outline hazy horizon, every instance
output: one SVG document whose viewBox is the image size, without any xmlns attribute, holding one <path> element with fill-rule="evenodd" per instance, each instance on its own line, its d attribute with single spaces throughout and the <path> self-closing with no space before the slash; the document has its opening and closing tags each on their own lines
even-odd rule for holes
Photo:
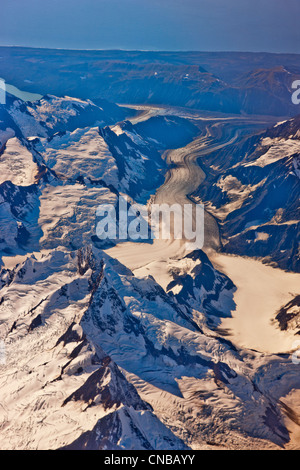
<svg viewBox="0 0 300 470">
<path fill-rule="evenodd" d="M 77 48 L 57 47 L 35 46 L 29 46 L 18 44 L 0 44 L 0 48 L 12 48 L 33 49 L 50 50 L 82 52 L 86 51 L 97 52 L 142 52 L 149 53 L 153 52 L 158 53 L 171 53 L 169 54 L 183 53 L 218 54 L 218 53 L 223 54 L 257 54 L 292 55 L 300 55 L 300 51 L 296 52 L 281 51 L 283 52 L 262 50 L 261 51 L 247 50 L 201 50 L 175 49 L 177 50 L 165 49 L 142 49 L 108 48 Z"/>
</svg>

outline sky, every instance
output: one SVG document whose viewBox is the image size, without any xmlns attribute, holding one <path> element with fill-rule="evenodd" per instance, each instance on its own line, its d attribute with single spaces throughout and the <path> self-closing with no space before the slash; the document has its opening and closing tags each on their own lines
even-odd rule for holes
<svg viewBox="0 0 300 470">
<path fill-rule="evenodd" d="M 0 0 L 0 45 L 16 45 L 36 47 L 79 49 L 116 49 L 141 50 L 251 51 L 300 53 L 300 0 Z"/>
</svg>

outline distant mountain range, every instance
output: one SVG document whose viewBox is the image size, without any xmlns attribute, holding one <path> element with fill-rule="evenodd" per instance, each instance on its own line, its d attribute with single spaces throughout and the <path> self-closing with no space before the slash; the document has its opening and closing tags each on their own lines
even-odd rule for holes
<svg viewBox="0 0 300 470">
<path fill-rule="evenodd" d="M 184 106 L 205 110 L 232 113 L 265 114 L 281 116 L 294 115 L 300 112 L 300 107 L 292 104 L 291 99 L 293 81 L 300 78 L 300 56 L 295 54 L 213 53 L 188 52 L 184 53 L 167 52 L 79 51 L 33 49 L 14 47 L 0 47 L 0 70 L 4 79 L 20 88 L 33 93 L 75 96 L 84 99 L 90 98 L 94 101 L 99 98 L 121 103 L 130 103 L 169 104 L 173 106 Z"/>
</svg>

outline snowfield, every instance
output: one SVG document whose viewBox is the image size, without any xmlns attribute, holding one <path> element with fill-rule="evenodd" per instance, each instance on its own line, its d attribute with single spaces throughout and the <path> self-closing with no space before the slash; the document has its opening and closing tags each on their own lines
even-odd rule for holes
<svg viewBox="0 0 300 470">
<path fill-rule="evenodd" d="M 241 347 L 268 353 L 287 353 L 293 350 L 295 339 L 295 332 L 291 331 L 287 332 L 280 331 L 279 326 L 275 320 L 274 313 L 300 293 L 300 274 L 290 273 L 264 265 L 258 261 L 232 256 L 216 255 L 213 260 L 219 268 L 229 276 L 237 287 L 237 292 L 235 296 L 235 300 L 237 307 L 232 313 L 233 318 L 222 320 L 222 328 L 228 329 L 228 336 L 233 342 Z"/>
<path fill-rule="evenodd" d="M 29 186 L 34 184 L 38 171 L 38 166 L 33 160 L 33 156 L 18 138 L 11 138 L 6 143 L 5 149 L 1 156 L 1 167 L 0 184 L 6 181 L 10 181 L 17 186 Z"/>
</svg>

